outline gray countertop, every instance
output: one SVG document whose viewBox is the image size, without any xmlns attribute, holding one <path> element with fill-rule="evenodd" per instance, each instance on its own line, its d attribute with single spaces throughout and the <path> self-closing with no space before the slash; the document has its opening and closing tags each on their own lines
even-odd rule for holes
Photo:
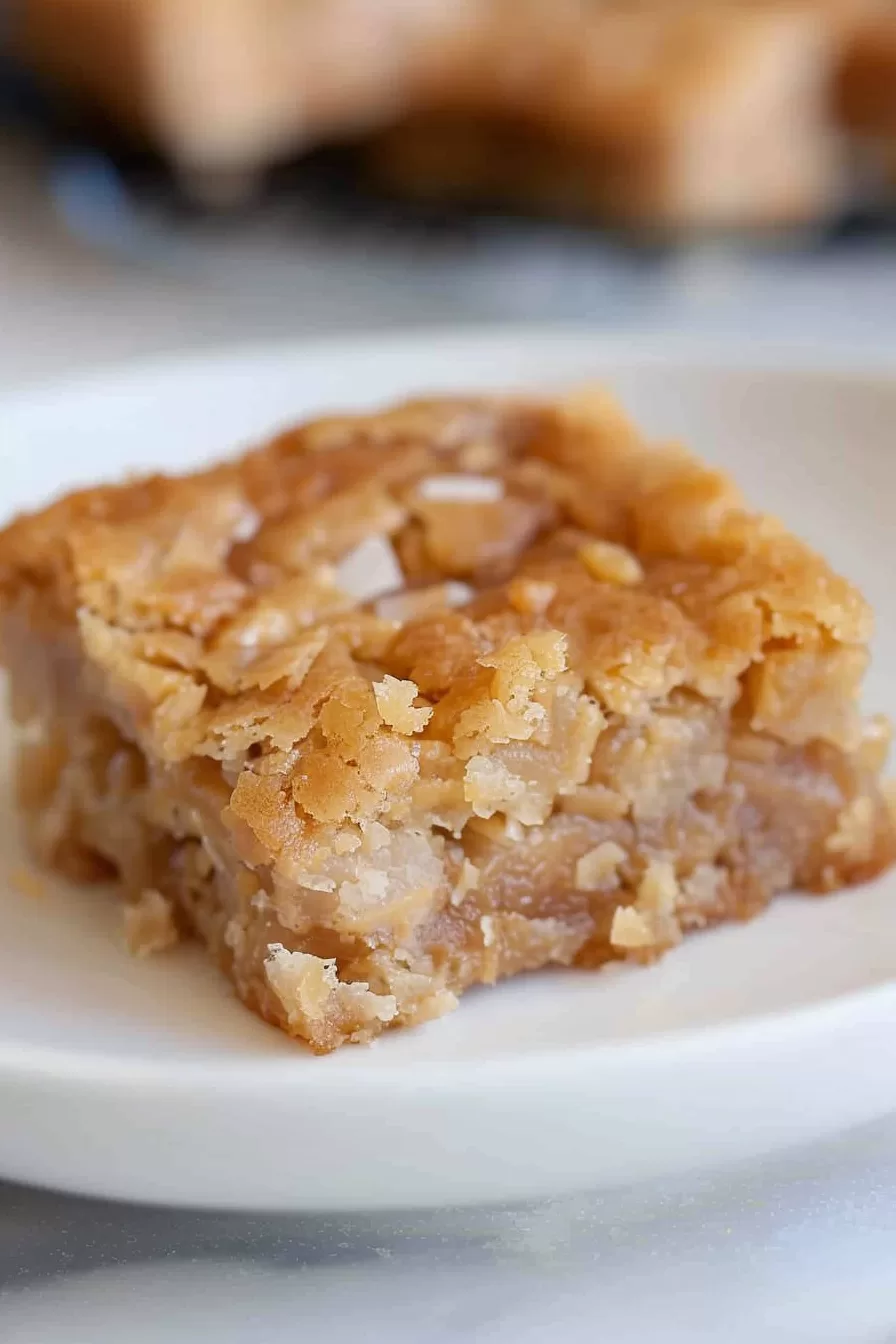
<svg viewBox="0 0 896 1344">
<path fill-rule="evenodd" d="M 548 1339 L 676 1344 L 724 1339 L 732 1344 L 879 1344 L 896 1339 L 896 1127 L 887 1123 L 836 1142 L 734 1172 L 662 1188 L 569 1199 L 526 1209 L 363 1218 L 220 1216 L 114 1206 L 0 1185 L 0 1339 L 15 1344 L 195 1344 L 198 1329 L 223 1344 L 312 1339 L 316 1330 L 335 1342 L 388 1338 L 398 1344 L 533 1344 Z"/>
</svg>

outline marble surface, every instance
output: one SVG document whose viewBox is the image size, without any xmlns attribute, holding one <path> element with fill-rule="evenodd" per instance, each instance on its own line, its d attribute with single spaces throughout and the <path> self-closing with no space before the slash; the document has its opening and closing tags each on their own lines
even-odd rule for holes
<svg viewBox="0 0 896 1344">
<path fill-rule="evenodd" d="M 896 1121 L 811 1150 L 672 1187 L 577 1198 L 535 1208 L 366 1219 L 224 1217 L 105 1205 L 0 1184 L 0 1340 L 12 1344 L 192 1344 L 203 1334 L 222 1344 L 313 1339 L 527 1344 L 531 1341 L 730 1341 L 734 1344 L 879 1344 L 896 1339 Z M 717 246 L 665 257 L 626 254 L 579 234 L 493 226 L 412 238 L 356 221 L 322 227 L 320 217 L 295 204 L 232 228 L 185 225 L 177 230 L 152 212 L 108 209 L 116 188 L 88 161 L 49 164 L 22 144 L 0 141 L 0 390 L 134 355 L 238 341 L 460 321 L 586 320 L 613 328 L 896 350 L 896 247 L 886 242 L 743 252 Z"/>
<path fill-rule="evenodd" d="M 200 1330 L 220 1344 L 260 1344 L 325 1337 L 339 1344 L 361 1338 L 407 1344 L 536 1344 L 553 1338 L 580 1344 L 603 1338 L 616 1344 L 694 1344 L 722 1339 L 733 1344 L 882 1344 L 896 1339 L 896 1128 L 887 1123 L 831 1144 L 744 1170 L 663 1188 L 578 1198 L 525 1209 L 381 1218 L 273 1218 L 188 1214 L 93 1203 L 0 1185 L 0 1338 L 11 1344 L 195 1344 Z"/>
</svg>

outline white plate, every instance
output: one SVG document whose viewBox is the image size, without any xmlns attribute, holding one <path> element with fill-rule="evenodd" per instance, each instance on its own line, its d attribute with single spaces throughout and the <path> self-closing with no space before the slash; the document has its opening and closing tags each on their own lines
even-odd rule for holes
<svg viewBox="0 0 896 1344">
<path fill-rule="evenodd" d="M 323 1059 L 313 1058 L 243 1010 L 197 947 L 138 963 L 121 948 L 116 904 L 107 894 L 56 887 L 30 897 L 10 884 L 0 894 L 0 1174 L 76 1191 L 176 1204 L 281 1209 L 368 1209 L 509 1200 L 644 1180 L 755 1155 L 843 1129 L 896 1108 L 896 1070 L 891 1067 L 896 1007 L 896 878 L 824 900 L 787 898 L 755 923 L 696 937 L 651 970 L 544 974 L 468 995 L 458 1012 L 439 1022 Z M 510 332 L 392 338 L 361 344 L 255 350 L 134 367 L 22 396 L 0 408 L 3 512 L 40 501 L 52 490 L 144 467 L 186 468 L 309 412 L 375 404 L 422 391 L 606 380 L 650 431 L 684 438 L 707 458 L 731 469 L 755 501 L 780 513 L 864 588 L 879 613 L 879 635 L 867 699 L 872 708 L 895 710 L 896 628 L 896 381 L 886 375 L 768 363 L 759 368 L 734 355 L 601 340 L 585 333 Z M 14 819 L 4 810 L 3 854 L 14 855 Z"/>
</svg>

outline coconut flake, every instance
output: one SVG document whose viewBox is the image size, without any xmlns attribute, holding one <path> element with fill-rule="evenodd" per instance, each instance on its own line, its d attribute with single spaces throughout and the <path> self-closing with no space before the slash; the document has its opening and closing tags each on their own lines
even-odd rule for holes
<svg viewBox="0 0 896 1344">
<path fill-rule="evenodd" d="M 492 503 L 501 500 L 505 494 L 503 481 L 494 477 L 470 474 L 445 474 L 425 478 L 419 483 L 418 492 L 420 498 L 430 501 L 457 503 Z"/>
<path fill-rule="evenodd" d="M 365 539 L 342 559 L 336 570 L 335 578 L 337 586 L 359 602 L 366 602 L 403 587 L 404 577 L 395 552 L 390 543 L 385 537 L 377 535 Z"/>
</svg>

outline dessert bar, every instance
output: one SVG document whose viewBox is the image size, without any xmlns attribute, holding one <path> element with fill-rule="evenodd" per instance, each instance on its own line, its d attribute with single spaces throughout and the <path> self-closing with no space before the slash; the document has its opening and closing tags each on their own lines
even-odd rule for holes
<svg viewBox="0 0 896 1344">
<path fill-rule="evenodd" d="M 858 701 L 872 621 L 863 597 L 774 519 L 751 512 L 730 480 L 676 447 L 648 444 L 607 396 L 589 392 L 552 402 L 476 397 L 414 402 L 382 413 L 321 419 L 287 431 L 241 458 L 185 478 L 155 477 L 74 493 L 0 533 L 0 638 L 21 738 L 18 785 L 24 824 L 39 861 L 82 882 L 115 881 L 123 892 L 127 941 L 135 951 L 157 951 L 190 934 L 203 939 L 247 1006 L 320 1052 L 442 1015 L 467 988 L 551 965 L 590 971 L 613 959 L 648 963 L 692 931 L 754 915 L 792 887 L 822 893 L 875 876 L 895 858 L 896 834 L 881 776 L 889 738 L 884 722 L 861 717 Z"/>
</svg>

